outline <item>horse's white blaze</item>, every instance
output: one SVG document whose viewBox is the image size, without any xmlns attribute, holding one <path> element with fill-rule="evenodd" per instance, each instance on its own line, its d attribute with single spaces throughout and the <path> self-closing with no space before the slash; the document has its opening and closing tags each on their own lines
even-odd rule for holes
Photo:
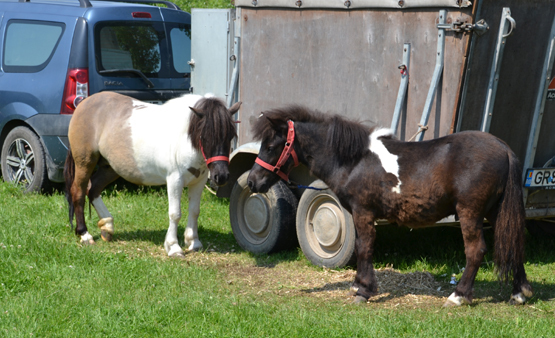
<svg viewBox="0 0 555 338">
<path fill-rule="evenodd" d="M 178 172 L 182 174 L 186 185 L 196 177 L 181 165 L 186 162 L 189 167 L 202 168 L 206 167 L 201 154 L 194 150 L 188 136 L 189 119 L 191 112 L 188 106 L 194 106 L 202 96 L 196 95 L 188 95 L 167 102 L 163 106 L 145 103 L 140 101 L 133 101 L 133 111 L 128 121 L 132 131 L 131 137 L 133 146 L 133 155 L 139 171 L 144 179 L 143 184 L 150 185 L 159 185 L 166 184 L 168 176 L 172 173 Z"/>
<path fill-rule="evenodd" d="M 399 193 L 400 195 L 401 191 L 400 187 L 402 183 L 399 176 L 398 156 L 390 153 L 379 138 L 383 136 L 393 135 L 391 130 L 383 128 L 374 131 L 370 136 L 370 151 L 377 155 L 385 171 L 392 174 L 396 176 L 398 180 L 398 184 L 392 188 L 392 192 Z"/>
</svg>

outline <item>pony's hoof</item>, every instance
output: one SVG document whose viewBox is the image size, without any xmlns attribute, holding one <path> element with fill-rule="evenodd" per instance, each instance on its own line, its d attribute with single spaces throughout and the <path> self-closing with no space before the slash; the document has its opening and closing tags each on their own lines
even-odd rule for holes
<svg viewBox="0 0 555 338">
<path fill-rule="evenodd" d="M 185 253 L 183 251 L 179 251 L 168 255 L 171 258 L 185 258 Z"/>
<path fill-rule="evenodd" d="M 101 231 L 101 237 L 103 240 L 108 242 L 112 240 L 112 236 L 114 232 L 113 219 L 112 217 L 107 217 L 100 220 L 99 220 L 98 224 L 97 224 Z"/>
<path fill-rule="evenodd" d="M 448 299 L 443 305 L 442 307 L 447 308 L 459 306 L 462 304 L 458 304 Z"/>
<path fill-rule="evenodd" d="M 364 304 L 368 302 L 368 301 L 365 297 L 358 295 L 357 295 L 353 301 L 352 304 Z"/>
<path fill-rule="evenodd" d="M 86 245 L 91 245 L 95 244 L 95 242 L 92 236 L 87 232 L 84 233 L 86 234 L 81 235 L 81 239 L 80 243 Z"/>
<path fill-rule="evenodd" d="M 201 244 L 200 241 L 197 241 L 190 244 L 187 250 L 190 251 L 197 252 L 202 250 L 203 248 L 202 242 Z"/>
<path fill-rule="evenodd" d="M 349 295 L 347 296 L 356 296 L 356 294 L 358 290 L 358 289 L 359 288 L 355 287 L 352 286 L 349 290 L 347 294 Z"/>
<path fill-rule="evenodd" d="M 105 230 L 101 230 L 101 237 L 104 241 L 108 242 L 112 241 L 112 236 L 113 234 Z"/>
<path fill-rule="evenodd" d="M 528 285 L 523 285 L 521 288 L 521 290 L 524 296 L 528 298 L 532 297 L 533 293 L 533 291 L 530 285 L 526 284 Z"/>
<path fill-rule="evenodd" d="M 463 304 L 471 304 L 471 299 L 468 299 L 462 296 L 457 296 L 454 291 L 446 301 L 443 306 L 444 307 L 449 307 L 460 306 Z"/>
<path fill-rule="evenodd" d="M 519 293 L 515 295 L 511 295 L 509 302 L 510 305 L 521 305 L 525 304 L 526 300 L 526 297 L 521 293 Z"/>
</svg>

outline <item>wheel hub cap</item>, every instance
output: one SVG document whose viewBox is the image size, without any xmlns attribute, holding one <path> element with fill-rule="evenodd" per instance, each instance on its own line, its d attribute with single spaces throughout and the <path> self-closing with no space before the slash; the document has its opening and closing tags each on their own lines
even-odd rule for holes
<svg viewBox="0 0 555 338">
<path fill-rule="evenodd" d="M 335 205 L 324 205 L 319 208 L 314 215 L 313 221 L 314 235 L 320 244 L 327 247 L 334 245 L 338 241 L 341 236 L 341 221 L 338 215 L 341 210 L 338 210 Z"/>
<path fill-rule="evenodd" d="M 252 194 L 246 201 L 244 205 L 244 212 L 245 222 L 250 231 L 255 234 L 259 234 L 265 231 L 268 226 L 268 210 L 269 210 L 267 202 L 263 196 L 258 194 Z"/>
</svg>

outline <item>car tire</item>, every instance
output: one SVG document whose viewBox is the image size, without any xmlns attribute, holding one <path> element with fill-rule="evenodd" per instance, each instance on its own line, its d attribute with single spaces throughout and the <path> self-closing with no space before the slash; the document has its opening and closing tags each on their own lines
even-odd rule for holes
<svg viewBox="0 0 555 338">
<path fill-rule="evenodd" d="M 8 133 L 4 142 L 1 153 L 1 167 L 2 175 L 4 180 L 21 186 L 25 192 L 40 192 L 48 187 L 49 183 L 46 166 L 44 149 L 38 137 L 33 131 L 26 127 L 16 127 Z"/>
<path fill-rule="evenodd" d="M 256 254 L 266 254 L 292 248 L 298 245 L 295 232 L 295 217 L 297 205 L 297 199 L 288 187 L 281 180 L 273 185 L 267 193 L 262 194 L 252 193 L 247 184 L 247 177 L 251 171 L 247 171 L 240 176 L 234 186 L 231 193 L 229 210 L 231 227 L 236 241 L 243 249 Z"/>
<path fill-rule="evenodd" d="M 314 181 L 311 186 L 322 190 L 306 189 L 299 200 L 296 223 L 297 229 L 297 235 L 301 249 L 309 261 L 318 266 L 332 268 L 342 267 L 356 263 L 355 247 L 356 233 L 351 214 L 343 208 L 335 194 L 320 181 Z"/>
</svg>

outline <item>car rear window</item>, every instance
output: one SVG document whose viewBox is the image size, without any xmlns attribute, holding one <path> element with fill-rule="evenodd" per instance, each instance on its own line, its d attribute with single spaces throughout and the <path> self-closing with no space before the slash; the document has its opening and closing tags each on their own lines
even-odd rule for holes
<svg viewBox="0 0 555 338">
<path fill-rule="evenodd" d="M 191 70 L 188 62 L 191 58 L 191 44 L 190 35 L 191 37 L 190 29 L 184 25 L 180 25 L 176 27 L 170 28 L 170 35 L 172 47 L 173 65 L 175 70 L 179 73 L 190 73 Z"/>
<path fill-rule="evenodd" d="M 105 74 L 109 71 L 110 76 L 136 76 L 128 70 L 136 70 L 141 72 L 146 76 L 152 78 L 187 77 L 191 69 L 187 63 L 190 59 L 190 27 L 186 25 L 157 22 L 145 22 L 143 23 L 118 21 L 116 22 L 101 22 L 95 28 L 95 51 L 97 63 L 97 69 L 101 74 Z"/>
<path fill-rule="evenodd" d="M 7 25 L 4 41 L 3 68 L 5 72 L 26 72 L 28 73 L 37 72 L 45 68 L 55 51 L 66 25 L 62 23 L 50 22 L 15 20 L 10 20 Z"/>
</svg>

